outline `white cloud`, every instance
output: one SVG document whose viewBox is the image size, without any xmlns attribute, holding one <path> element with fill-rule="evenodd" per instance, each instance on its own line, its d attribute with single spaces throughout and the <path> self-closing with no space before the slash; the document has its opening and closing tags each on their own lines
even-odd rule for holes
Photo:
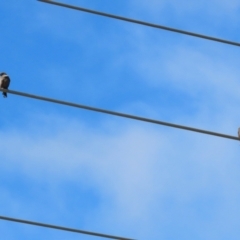
<svg viewBox="0 0 240 240">
<path fill-rule="evenodd" d="M 180 43 L 163 43 L 159 44 L 148 36 L 143 34 L 138 44 L 135 45 L 136 53 L 129 54 L 127 58 L 130 63 L 135 62 L 132 66 L 141 81 L 143 81 L 148 86 L 159 90 L 166 89 L 173 92 L 182 93 L 192 98 L 194 101 L 199 103 L 199 107 L 203 110 L 204 104 L 212 105 L 215 109 L 219 110 L 219 108 L 224 109 L 235 108 L 239 98 L 238 90 L 240 86 L 239 79 L 240 72 L 237 65 L 238 57 L 232 49 L 220 49 L 216 46 L 212 47 L 204 42 L 200 45 L 188 45 Z M 207 109 L 211 109 L 208 105 Z"/>
<path fill-rule="evenodd" d="M 22 199 L 14 198 L 14 188 L 1 187 L 2 203 L 9 203 L 8 212 L 19 213 L 35 216 L 43 216 L 47 208 L 50 212 L 49 218 L 56 219 L 60 216 L 71 216 L 76 215 L 68 204 L 68 199 L 75 199 L 80 194 L 77 190 L 75 195 L 65 193 L 71 185 L 92 189 L 100 196 L 95 208 L 87 207 L 77 198 L 75 209 L 81 209 L 81 220 L 90 229 L 115 229 L 126 229 L 130 236 L 140 239 L 167 239 L 173 233 L 175 239 L 188 239 L 180 233 L 189 231 L 200 239 L 218 239 L 233 232 L 238 234 L 238 226 L 233 224 L 238 222 L 239 210 L 239 143 L 233 141 L 142 123 L 130 122 L 105 119 L 95 127 L 80 120 L 48 115 L 46 116 L 31 116 L 25 124 L 11 129 L 6 128 L 0 132 L 1 143 L 0 147 L 1 159 L 0 166 L 2 173 L 11 176 L 18 176 L 30 180 L 29 189 L 23 189 L 23 196 L 31 193 L 26 204 Z M 197 102 L 195 112 L 181 114 L 181 110 L 186 107 L 176 103 L 180 110 L 177 115 L 170 107 L 169 102 L 158 105 L 170 113 L 170 118 L 176 123 L 232 134 L 236 134 L 238 125 L 239 80 L 238 59 L 235 54 L 231 61 L 227 50 L 207 49 L 206 45 L 190 46 L 183 45 L 177 41 L 178 46 L 172 44 L 171 39 L 161 39 L 155 35 L 139 28 L 132 27 L 128 35 L 109 45 L 110 40 L 118 40 L 116 36 L 105 42 L 103 37 L 96 49 L 104 52 L 107 48 L 110 53 L 115 47 L 122 46 L 120 42 L 129 44 L 120 54 L 112 57 L 112 65 L 105 59 L 105 64 L 109 73 L 114 67 L 119 69 L 119 76 L 125 66 L 147 85 L 157 90 L 165 87 L 189 96 Z M 228 9 L 227 14 L 234 13 L 238 6 L 238 2 L 185 2 L 137 2 L 145 8 L 150 7 L 158 11 L 172 5 L 178 14 L 193 13 L 201 8 L 212 13 L 216 9 Z M 50 31 L 58 26 L 52 34 L 58 38 L 81 44 L 87 39 L 81 35 L 68 36 L 59 15 L 49 16 L 39 14 L 39 26 Z M 148 115 L 160 116 L 159 108 L 150 107 L 148 102 L 139 98 L 125 102 L 123 109 Z M 58 72 L 51 65 L 45 75 L 58 77 Z M 34 199 L 35 194 L 41 197 L 44 193 L 53 200 L 48 202 L 44 198 Z M 68 75 L 68 68 L 62 67 L 64 78 Z M 93 34 L 92 29 L 85 29 L 86 36 Z M 150 97 L 157 99 L 158 94 L 154 92 Z M 43 185 L 47 186 L 47 190 L 37 188 Z M 95 80 L 92 84 L 98 93 Z M 73 17 L 71 21 L 75 24 L 77 17 Z M 71 31 L 75 32 L 75 25 L 72 25 Z M 91 99 L 96 96 L 88 92 Z M 108 89 L 112 90 L 116 87 L 111 85 Z M 52 202 L 56 203 L 56 207 L 52 208 Z M 91 60 L 95 56 L 94 48 Z M 58 87 L 60 93 L 64 88 Z M 76 222 L 80 222 L 78 214 Z M 220 10 L 214 14 L 221 14 Z"/>
<path fill-rule="evenodd" d="M 232 212 L 230 203 L 237 207 L 238 203 L 234 200 L 239 196 L 237 192 L 239 179 L 237 161 L 238 147 L 236 142 L 229 140 L 222 140 L 215 138 L 162 127 L 156 127 L 146 124 L 131 123 L 121 126 L 111 121 L 103 124 L 101 130 L 91 129 L 78 122 L 58 117 L 51 117 L 48 123 L 47 116 L 41 125 L 41 134 L 37 131 L 36 136 L 34 128 L 22 131 L 17 129 L 13 131 L 6 130 L 0 134 L 4 141 L 1 145 L 2 158 L 1 169 L 9 173 L 17 171 L 32 180 L 32 184 L 49 183 L 58 200 L 58 193 L 64 182 L 73 181 L 78 184 L 98 189 L 104 199 L 99 208 L 92 213 L 82 217 L 93 226 L 107 228 L 111 222 L 114 228 L 119 229 L 118 224 L 124 229 L 141 237 L 152 234 L 153 239 L 158 239 L 159 233 L 158 228 L 151 233 L 151 226 L 156 226 L 155 222 L 162 226 L 164 221 L 169 222 L 169 228 L 175 213 L 177 218 L 181 215 L 179 210 L 185 211 L 195 221 L 196 225 L 202 221 L 198 214 L 208 208 L 212 201 L 216 206 L 205 213 L 205 220 L 213 229 L 215 224 L 220 222 L 219 216 L 229 210 L 235 219 L 237 213 Z M 202 227 L 202 236 L 206 234 L 208 227 Z M 62 201 L 62 210 L 66 211 L 67 207 Z M 56 125 L 51 132 L 51 124 Z M 224 127 L 224 116 L 221 121 Z M 39 119 L 35 123 L 39 125 Z M 202 119 L 195 119 L 196 122 Z"/>
<path fill-rule="evenodd" d="M 187 1 L 169 0 L 171 1 L 159 0 L 154 0 L 150 2 L 145 0 L 143 0 L 137 1 L 133 0 L 132 3 L 135 7 L 141 9 L 141 8 L 149 10 L 151 13 L 156 14 L 165 13 L 163 12 L 167 9 L 173 9 L 176 14 L 180 14 L 181 15 L 189 13 L 199 13 L 199 11 L 201 11 L 210 14 L 215 17 L 220 17 L 228 15 L 230 18 L 231 16 L 236 14 L 239 10 L 240 5 L 239 1 L 235 0 L 227 1 L 223 0 L 219 1 L 218 0 L 202 1 L 193 0 Z"/>
</svg>

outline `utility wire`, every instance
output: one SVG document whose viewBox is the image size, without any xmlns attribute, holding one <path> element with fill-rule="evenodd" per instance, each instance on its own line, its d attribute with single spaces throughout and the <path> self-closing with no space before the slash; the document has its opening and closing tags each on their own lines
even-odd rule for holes
<svg viewBox="0 0 240 240">
<path fill-rule="evenodd" d="M 4 216 L 0 216 L 1 221 L 2 220 L 14 222 L 25 224 L 33 225 L 41 227 L 50 228 L 65 231 L 77 233 L 82 234 L 91 235 L 93 236 L 106 238 L 120 240 L 133 240 L 133 239 L 121 237 L 114 236 L 98 233 L 86 231 L 81 230 L 77 229 L 69 228 L 61 226 L 52 225 L 38 222 L 35 222 L 27 220 L 12 218 Z"/>
<path fill-rule="evenodd" d="M 116 19 L 133 23 L 143 25 L 150 27 L 156 28 L 164 30 L 178 33 L 195 37 L 209 40 L 219 42 L 236 46 L 240 47 L 240 43 L 227 40 L 209 36 L 196 33 L 182 30 L 169 27 L 165 26 L 142 21 L 134 19 L 132 19 L 120 16 L 107 13 L 84 8 L 76 6 L 66 4 L 54 1 L 46 0 L 37 0 L 41 2 L 42 2 L 59 6 L 68 8 L 85 12 L 102 16 Z"/>
<path fill-rule="evenodd" d="M 240 139 L 234 136 L 224 134 L 205 130 L 190 127 L 181 125 L 174 124 L 157 120 L 127 114 L 118 112 L 110 111 L 111 110 L 102 109 L 84 105 L 64 101 L 35 95 L 17 91 L 11 90 L 1 89 L 0 87 L 0 91 L 9 93 L 21 96 L 40 100 L 69 106 L 83 109 L 112 115 L 125 118 L 132 119 L 145 122 L 161 125 L 191 131 L 206 134 L 215 136 L 239 141 Z"/>
</svg>

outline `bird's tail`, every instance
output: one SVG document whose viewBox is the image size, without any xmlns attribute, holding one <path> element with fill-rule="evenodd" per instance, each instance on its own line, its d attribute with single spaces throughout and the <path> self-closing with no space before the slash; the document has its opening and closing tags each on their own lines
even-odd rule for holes
<svg viewBox="0 0 240 240">
<path fill-rule="evenodd" d="M 3 97 L 7 98 L 7 93 L 5 92 L 3 92 Z"/>
</svg>

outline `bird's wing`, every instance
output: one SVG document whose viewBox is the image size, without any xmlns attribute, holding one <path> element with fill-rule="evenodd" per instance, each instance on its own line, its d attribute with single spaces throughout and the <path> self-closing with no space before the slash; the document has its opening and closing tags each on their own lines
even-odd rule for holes
<svg viewBox="0 0 240 240">
<path fill-rule="evenodd" d="M 1 85 L 3 85 L 0 87 L 7 89 L 9 87 L 10 83 L 10 78 L 7 76 L 5 76 L 3 80 Z"/>
</svg>

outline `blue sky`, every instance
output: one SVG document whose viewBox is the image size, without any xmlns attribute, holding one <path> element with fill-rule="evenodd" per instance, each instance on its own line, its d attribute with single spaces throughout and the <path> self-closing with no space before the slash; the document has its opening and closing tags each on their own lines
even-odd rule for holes
<svg viewBox="0 0 240 240">
<path fill-rule="evenodd" d="M 0 136 L 1 140 L 0 183 L 0 214 L 13 217 L 145 240 L 174 240 L 239 239 L 240 191 L 240 165 L 239 161 L 240 147 L 239 142 L 114 117 L 25 98 L 9 94 L 8 99 L 0 98 Z M 62 8 L 30 0 L 21 1 L 9 0 L 0 2 L 1 12 L 1 61 L 0 68 L 11 76 L 11 89 L 142 116 L 194 127 L 235 135 L 239 126 L 240 49 L 236 47 L 171 33 Z M 153 0 L 80 1 L 68 0 L 67 3 L 191 31 L 239 42 L 240 1 L 206 0 L 201 1 Z M 1 235 L 7 240 L 54 239 L 95 239 L 91 237 L 5 222 L 0 222 Z"/>
</svg>

